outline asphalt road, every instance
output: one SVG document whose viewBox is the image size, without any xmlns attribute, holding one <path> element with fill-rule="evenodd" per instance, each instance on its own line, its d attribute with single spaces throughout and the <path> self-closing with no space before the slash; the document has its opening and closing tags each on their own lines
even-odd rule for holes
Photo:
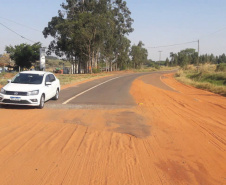
<svg viewBox="0 0 226 185">
<path fill-rule="evenodd" d="M 166 85 L 160 80 L 160 76 L 165 73 L 170 73 L 168 72 L 152 72 L 150 73 L 136 73 L 120 75 L 102 78 L 65 89 L 60 92 L 60 97 L 58 101 L 51 100 L 46 103 L 46 107 L 60 108 L 64 107 L 73 108 L 87 108 L 100 107 L 117 108 L 121 107 L 122 108 L 126 107 L 135 106 L 136 104 L 133 98 L 129 92 L 133 81 L 137 78 L 142 76 L 142 80 L 146 83 L 148 83 L 168 90 Z"/>
</svg>

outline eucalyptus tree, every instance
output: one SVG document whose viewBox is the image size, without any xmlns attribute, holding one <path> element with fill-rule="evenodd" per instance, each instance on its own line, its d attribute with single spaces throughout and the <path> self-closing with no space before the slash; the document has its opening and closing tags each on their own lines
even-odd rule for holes
<svg viewBox="0 0 226 185">
<path fill-rule="evenodd" d="M 53 17 L 44 30 L 43 33 L 45 37 L 51 36 L 55 39 L 50 43 L 48 53 L 54 52 L 58 56 L 66 56 L 74 64 L 76 63 L 84 68 L 86 72 L 92 72 L 92 68 L 97 66 L 98 59 L 101 55 L 107 57 L 104 59 L 113 61 L 117 55 L 113 55 L 120 52 L 118 50 L 119 45 L 117 45 L 118 41 L 127 34 L 133 31 L 132 26 L 133 21 L 130 17 L 131 13 L 127 7 L 125 1 L 119 0 L 66 0 L 66 2 L 61 4 L 62 10 L 58 10 L 58 16 Z"/>
<path fill-rule="evenodd" d="M 194 51 L 196 50 L 192 48 L 188 48 L 184 50 L 179 51 L 181 52 L 175 53 L 171 52 L 170 55 L 171 59 L 170 64 L 172 66 L 180 65 L 178 66 L 184 67 L 188 65 L 189 64 L 197 64 L 199 59 L 198 54 L 198 52 Z"/>
<path fill-rule="evenodd" d="M 169 58 L 167 56 L 165 63 L 166 66 L 168 67 L 170 63 Z"/>
<path fill-rule="evenodd" d="M 147 62 L 148 53 L 146 49 L 143 47 L 144 45 L 141 41 L 137 44 L 139 45 L 134 45 L 132 46 L 130 54 L 132 58 L 132 62 L 133 68 L 134 68 L 138 69 L 142 67 L 143 64 Z"/>
<path fill-rule="evenodd" d="M 170 52 L 170 58 L 171 58 L 170 62 L 170 66 L 177 66 L 178 64 L 178 55 L 176 53 Z"/>
<path fill-rule="evenodd" d="M 122 39 L 120 43 L 119 42 L 118 52 L 118 56 L 116 62 L 117 63 L 117 67 L 121 69 L 127 69 L 131 67 L 130 64 L 131 61 L 129 57 L 130 51 L 130 46 L 131 42 L 128 38 L 124 37 L 122 37 Z"/>
</svg>

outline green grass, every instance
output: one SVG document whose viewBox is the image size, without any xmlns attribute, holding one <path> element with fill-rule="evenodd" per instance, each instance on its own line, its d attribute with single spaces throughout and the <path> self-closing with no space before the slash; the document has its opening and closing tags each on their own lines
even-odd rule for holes
<svg viewBox="0 0 226 185">
<path fill-rule="evenodd" d="M 175 74 L 176 79 L 183 83 L 194 86 L 195 87 L 213 92 L 214 93 L 220 94 L 224 96 L 226 96 L 226 73 L 224 72 L 217 72 L 216 69 L 216 65 L 207 65 L 207 64 L 200 67 L 198 71 L 195 67 L 190 67 L 185 70 L 180 70 Z"/>
<path fill-rule="evenodd" d="M 220 72 L 204 73 L 200 72 L 200 73 L 191 74 L 187 74 L 187 77 L 195 81 L 200 82 L 205 82 L 218 86 L 226 85 L 226 73 Z"/>
</svg>

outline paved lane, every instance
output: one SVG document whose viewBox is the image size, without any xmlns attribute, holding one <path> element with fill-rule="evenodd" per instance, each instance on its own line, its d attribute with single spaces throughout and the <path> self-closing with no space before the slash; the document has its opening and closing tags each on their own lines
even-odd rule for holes
<svg viewBox="0 0 226 185">
<path fill-rule="evenodd" d="M 72 87 L 65 89 L 60 92 L 60 97 L 58 101 L 50 101 L 46 103 L 46 107 L 59 107 L 85 108 L 90 107 L 107 106 L 118 107 L 135 106 L 136 104 L 134 100 L 129 91 L 133 81 L 138 77 L 143 76 L 141 79 L 146 82 L 148 82 L 153 85 L 162 83 L 159 77 L 163 74 L 168 72 L 153 72 L 149 73 L 136 73 L 121 75 L 102 78 Z"/>
</svg>

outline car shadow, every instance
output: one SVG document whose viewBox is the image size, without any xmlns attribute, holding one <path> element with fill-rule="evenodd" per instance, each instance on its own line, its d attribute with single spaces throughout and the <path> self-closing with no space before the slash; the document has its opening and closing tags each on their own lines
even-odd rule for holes
<svg viewBox="0 0 226 185">
<path fill-rule="evenodd" d="M 0 105 L 0 109 L 12 109 L 16 110 L 15 109 L 19 110 L 26 109 L 24 110 L 29 109 L 27 110 L 32 109 L 37 109 L 37 107 L 31 106 L 17 105 Z"/>
</svg>

